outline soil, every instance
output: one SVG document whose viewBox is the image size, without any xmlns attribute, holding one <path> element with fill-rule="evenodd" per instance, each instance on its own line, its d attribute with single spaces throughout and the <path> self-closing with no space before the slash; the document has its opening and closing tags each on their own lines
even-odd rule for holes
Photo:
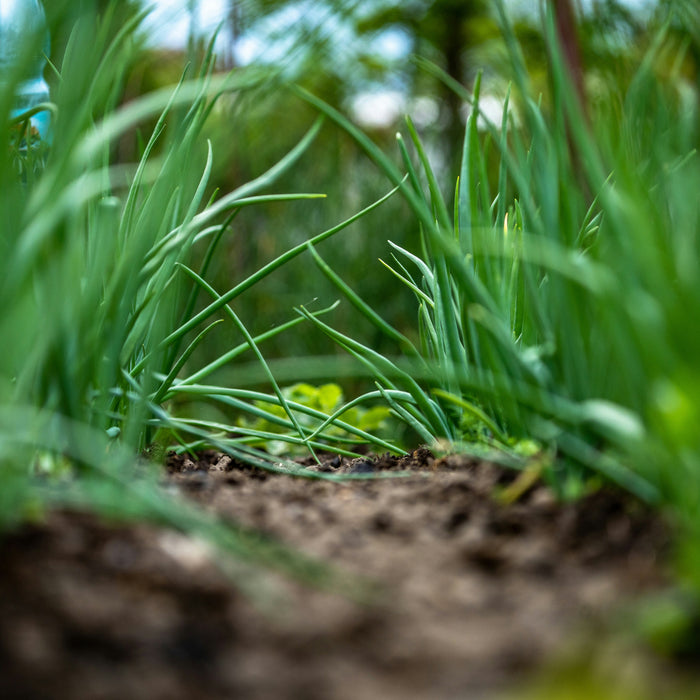
<svg viewBox="0 0 700 700">
<path fill-rule="evenodd" d="M 559 504 L 545 486 L 534 483 L 512 504 L 498 496 L 518 474 L 489 463 L 453 456 L 437 459 L 423 448 L 402 459 L 387 455 L 351 460 L 329 456 L 315 469 L 322 473 L 386 476 L 408 469 L 410 476 L 339 482 L 293 478 L 251 468 L 211 451 L 197 458 L 169 455 L 165 486 L 232 520 L 330 564 L 352 581 L 356 576 L 375 583 L 373 600 L 363 602 L 271 574 L 238 580 L 250 585 L 237 585 L 205 543 L 152 526 L 115 524 L 80 512 L 53 512 L 44 523 L 24 526 L 0 540 L 0 697 L 4 699 L 206 699 L 210 698 L 335 700 L 489 698 L 522 682 L 546 660 L 572 646 L 574 640 L 594 638 L 623 607 L 667 585 L 668 531 L 661 519 L 624 494 L 602 489 L 573 504 Z"/>
</svg>

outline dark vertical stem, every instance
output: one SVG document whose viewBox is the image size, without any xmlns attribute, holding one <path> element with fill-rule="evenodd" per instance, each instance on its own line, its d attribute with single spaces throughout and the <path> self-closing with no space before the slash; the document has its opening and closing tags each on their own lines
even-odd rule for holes
<svg viewBox="0 0 700 700">
<path fill-rule="evenodd" d="M 463 80 L 462 54 L 464 38 L 463 33 L 463 25 L 465 17 L 465 10 L 458 6 L 449 8 L 444 14 L 444 40 L 445 64 L 446 72 L 460 84 Z M 455 145 L 460 143 L 462 138 L 461 109 L 461 99 L 453 90 L 446 88 L 443 94 L 444 103 L 446 107 L 449 121 L 447 132 L 447 138 L 448 148 L 458 150 Z M 456 164 L 452 163 L 453 169 Z"/>
<path fill-rule="evenodd" d="M 586 111 L 586 101 L 584 85 L 584 76 L 582 56 L 578 37 L 576 15 L 571 0 L 552 0 L 557 37 L 570 79 L 582 109 Z"/>
<path fill-rule="evenodd" d="M 577 27 L 577 18 L 571 0 L 551 0 L 551 4 L 554 14 L 556 37 L 559 50 L 563 59 L 565 72 L 564 79 L 568 81 L 579 107 L 584 123 L 590 124 L 590 116 L 585 92 L 584 77 L 584 69 Z M 566 108 L 562 108 L 562 113 L 568 146 L 568 151 L 572 173 L 579 185 L 586 199 L 590 200 L 591 194 L 585 175 L 585 170 L 582 163 L 582 154 L 572 129 L 572 119 L 578 119 L 568 113 Z M 555 84 L 555 99 L 565 99 L 561 94 L 557 97 L 558 91 Z M 551 61 L 557 61 L 558 57 L 552 56 Z"/>
</svg>

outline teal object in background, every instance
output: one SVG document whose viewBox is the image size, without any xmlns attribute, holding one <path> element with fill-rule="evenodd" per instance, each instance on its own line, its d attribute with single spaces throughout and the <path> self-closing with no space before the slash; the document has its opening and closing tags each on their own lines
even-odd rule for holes
<svg viewBox="0 0 700 700">
<path fill-rule="evenodd" d="M 19 117 L 49 101 L 49 87 L 43 75 L 50 49 L 50 39 L 43 7 L 39 0 L 0 0 L 0 81 L 15 80 L 19 79 L 11 112 L 11 118 Z M 44 142 L 51 142 L 51 112 L 47 109 L 42 110 L 31 116 L 29 127 L 29 143 L 32 144 L 37 138 Z"/>
</svg>

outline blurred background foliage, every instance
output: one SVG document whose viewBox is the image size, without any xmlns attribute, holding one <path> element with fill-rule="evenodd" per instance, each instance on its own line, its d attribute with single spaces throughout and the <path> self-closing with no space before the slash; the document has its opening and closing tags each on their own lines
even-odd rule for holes
<svg viewBox="0 0 700 700">
<path fill-rule="evenodd" d="M 271 78 L 263 88 L 221 100 L 207 125 L 215 156 L 213 190 L 226 192 L 262 173 L 298 141 L 317 115 L 284 87 L 287 81 L 297 82 L 353 118 L 387 154 L 397 153 L 395 135 L 406 113 L 412 115 L 450 202 L 469 106 L 412 58 L 419 55 L 440 67 L 453 79 L 470 90 L 478 74 L 482 72 L 482 103 L 497 123 L 512 68 L 491 2 L 478 0 L 231 0 L 219 31 L 219 69 L 224 71 L 246 62 L 269 67 Z M 308 154 L 276 184 L 276 192 L 324 192 L 326 199 L 247 208 L 233 221 L 212 271 L 214 286 L 222 291 L 284 251 L 357 212 L 387 191 L 386 181 L 346 135 L 327 123 Z M 572 2 L 578 25 L 564 40 L 579 48 L 587 109 L 593 119 L 597 113 L 615 114 L 622 109 L 621 98 L 670 4 L 680 17 L 700 13 L 694 0 L 629 1 Z M 352 283 L 356 292 L 399 329 L 411 337 L 417 325 L 414 299 L 377 260 L 389 257 L 388 239 L 412 251 L 418 244 L 417 224 L 402 199 L 397 196 L 319 249 L 325 260 Z M 293 307 L 324 308 L 338 295 L 303 255 L 248 292 L 236 310 L 252 332 L 261 332 L 295 316 Z M 192 31 L 180 50 L 157 45 L 144 29 L 133 43 L 132 64 L 126 81 L 103 96 L 106 106 L 178 81 L 188 65 L 197 65 L 211 38 L 197 33 L 198 1 L 188 0 Z M 547 56 L 537 3 L 510 1 L 509 6 L 534 90 L 547 110 L 552 108 Z M 135 0 L 123 0 L 116 9 L 105 0 L 56 0 L 45 4 L 52 33 L 52 57 L 58 69 L 70 29 L 78 17 L 87 22 L 90 15 L 110 11 L 120 14 L 110 26 L 120 27 L 147 5 Z M 682 67 L 665 65 L 663 51 L 655 69 L 661 74 L 677 71 L 685 81 L 672 87 L 681 101 L 684 89 L 698 89 L 700 37 L 679 28 L 699 26 L 697 21 L 672 25 L 667 41 L 685 49 Z M 268 358 L 334 354 L 339 351 L 310 326 L 304 331 L 280 336 L 263 348 Z M 346 302 L 335 309 L 331 323 L 344 332 L 355 333 L 383 353 L 395 352 L 390 341 L 356 315 Z M 122 138 L 114 153 L 118 160 L 132 162 L 139 158 L 147 126 Z M 232 328 L 212 332 L 210 345 L 200 350 L 206 360 L 220 354 L 220 347 L 241 342 Z M 238 381 L 233 367 L 216 381 L 234 384 Z M 495 157 L 491 177 L 498 177 Z"/>
</svg>

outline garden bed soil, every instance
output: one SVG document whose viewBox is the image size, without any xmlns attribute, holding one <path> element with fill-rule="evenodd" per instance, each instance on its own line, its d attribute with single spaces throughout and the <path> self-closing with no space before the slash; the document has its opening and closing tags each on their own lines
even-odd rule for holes
<svg viewBox="0 0 700 700">
<path fill-rule="evenodd" d="M 294 478 L 251 468 L 209 451 L 197 460 L 170 454 L 165 485 L 203 506 L 332 565 L 349 582 L 358 576 L 373 583 L 370 603 L 310 587 L 273 573 L 257 577 L 238 571 L 246 585 L 238 586 L 216 565 L 207 546 L 184 535 L 141 524 L 119 525 L 77 512 L 54 512 L 41 524 L 27 525 L 0 540 L 0 696 L 4 699 L 239 699 L 370 700 L 488 698 L 523 681 L 546 660 L 599 632 L 622 607 L 666 585 L 667 529 L 659 518 L 624 494 L 603 489 L 569 505 L 558 504 L 545 486 L 536 484 L 512 504 L 496 497 L 517 474 L 492 464 L 454 456 L 436 459 L 424 448 L 403 459 L 387 456 L 352 460 L 329 457 L 316 469 L 322 474 L 386 475 L 410 469 L 408 477 L 337 482 Z"/>
</svg>

